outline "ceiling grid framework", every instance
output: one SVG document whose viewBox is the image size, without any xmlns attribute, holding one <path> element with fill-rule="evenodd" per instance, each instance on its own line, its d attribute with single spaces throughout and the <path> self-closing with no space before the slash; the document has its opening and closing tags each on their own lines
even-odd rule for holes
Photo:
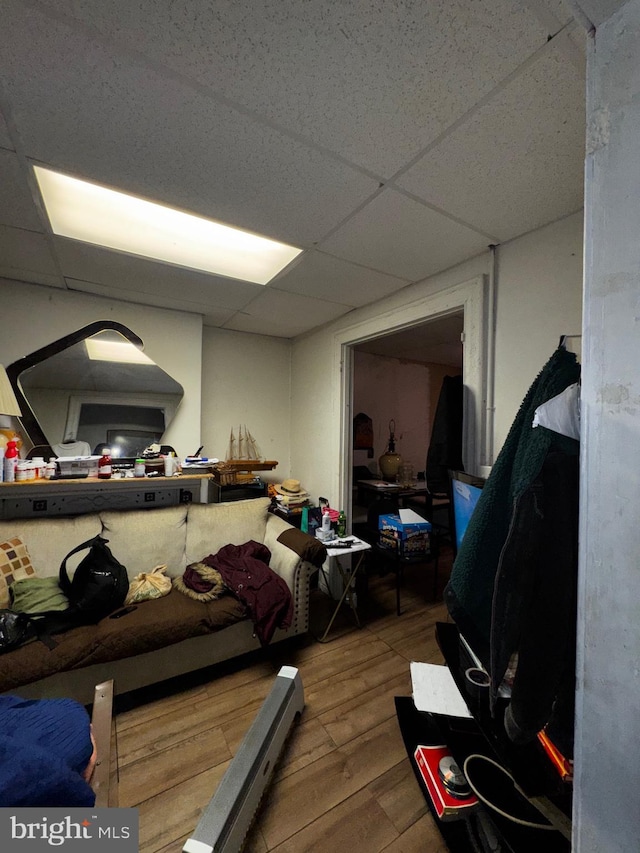
<svg viewBox="0 0 640 853">
<path fill-rule="evenodd" d="M 172 2 L 168 0 L 114 0 L 96 5 L 92 0 L 5 0 L 3 7 L 0 139 L 0 276 L 201 314 L 206 325 L 291 339 L 480 253 L 490 244 L 511 239 L 581 209 L 584 148 L 583 32 L 562 0 L 440 0 L 427 4 L 413 0 L 347 0 L 343 3 L 258 0 Z M 122 254 L 46 233 L 24 165 L 33 162 L 302 247 L 300 258 L 264 287 Z"/>
</svg>

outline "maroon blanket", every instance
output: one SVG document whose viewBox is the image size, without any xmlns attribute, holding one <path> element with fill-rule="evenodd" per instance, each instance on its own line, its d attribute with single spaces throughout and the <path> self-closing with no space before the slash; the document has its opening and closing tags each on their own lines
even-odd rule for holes
<svg viewBox="0 0 640 853">
<path fill-rule="evenodd" d="M 210 555 L 201 561 L 219 571 L 227 588 L 245 604 L 254 623 L 257 636 L 263 646 L 267 645 L 272 638 L 276 627 L 285 629 L 291 626 L 293 611 L 293 604 L 291 594 L 286 582 L 268 566 L 271 554 L 267 546 L 251 540 L 242 545 L 226 545 L 214 555 Z"/>
</svg>

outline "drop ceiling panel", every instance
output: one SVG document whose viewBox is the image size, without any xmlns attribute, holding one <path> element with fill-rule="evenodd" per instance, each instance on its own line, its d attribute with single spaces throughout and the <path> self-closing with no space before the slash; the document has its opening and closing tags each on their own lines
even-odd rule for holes
<svg viewBox="0 0 640 853">
<path fill-rule="evenodd" d="M 243 312 L 239 312 L 228 322 L 224 324 L 224 328 L 234 330 L 281 337 L 293 337 L 336 319 L 351 310 L 348 306 L 299 295 L 281 292 L 267 287 Z"/>
<path fill-rule="evenodd" d="M 94 180 L 303 246 L 321 238 L 377 187 L 376 182 L 334 159 L 330 159 L 265 125 L 258 127 L 250 117 L 213 99 L 196 88 L 115 53 L 101 43 L 48 18 L 15 5 L 5 24 L 7 89 L 14 104 L 14 115 L 27 156 Z"/>
<path fill-rule="evenodd" d="M 82 292 L 133 303 L 144 305 L 151 305 L 156 308 L 165 308 L 170 310 L 201 314 L 207 310 L 206 306 L 192 303 L 178 295 L 173 297 L 156 295 L 151 301 L 146 294 L 131 290 L 124 290 L 118 291 L 111 287 L 91 282 L 74 279 L 67 280 L 69 290 Z M 216 309 L 208 309 L 208 315 L 211 319 L 211 325 L 220 326 L 234 314 L 234 310 Z"/>
<path fill-rule="evenodd" d="M 596 27 L 600 25 L 625 4 L 626 0 L 578 0 L 578 5 Z"/>
<path fill-rule="evenodd" d="M 60 287 L 64 287 L 64 282 L 58 273 L 47 238 L 44 234 L 0 225 L 0 275 L 9 278 Z"/>
<path fill-rule="evenodd" d="M 262 286 L 240 281 L 231 280 L 96 247 L 56 236 L 55 243 L 62 271 L 66 278 L 88 281 L 114 288 L 114 292 L 130 291 L 144 297 L 147 302 L 161 296 L 170 298 L 177 302 L 182 298 L 210 309 L 221 308 L 236 310 L 242 308 L 262 290 Z"/>
<path fill-rule="evenodd" d="M 277 279 L 269 286 L 273 289 L 322 298 L 324 300 L 354 307 L 358 307 L 380 299 L 406 286 L 409 282 L 405 280 L 356 265 L 317 251 L 309 251 L 304 254 L 301 261 L 292 268 L 290 272 Z"/>
<path fill-rule="evenodd" d="M 0 235 L 0 272 L 17 279 L 66 286 L 29 199 L 30 189 L 10 150 L 16 144 L 27 159 L 287 241 L 308 251 L 266 289 L 86 246 L 54 241 L 69 287 L 110 297 L 200 313 L 206 324 L 286 337 L 305 332 L 485 250 L 486 246 L 575 211 L 582 204 L 583 36 L 564 0 L 344 0 L 232 0 L 177 2 L 173 0 L 4 0 L 0 44 L 3 53 L 2 102 L 12 133 L 0 118 L 0 222 L 14 227 Z M 546 39 L 564 20 L 570 23 L 549 45 Z"/>
<path fill-rule="evenodd" d="M 568 3 L 563 0 L 521 0 L 522 5 L 526 6 L 529 10 L 540 22 L 546 30 L 549 36 L 553 36 L 565 25 L 570 21 L 572 17 L 569 8 Z"/>
<path fill-rule="evenodd" d="M 100 5 L 90 0 L 59 0 L 49 6 L 77 17 L 132 50 L 141 51 L 280 125 L 383 176 L 390 176 L 544 43 L 549 33 L 539 18 L 518 0 L 494 0 L 483 5 L 462 0 L 398 4 L 383 0 L 337 3 L 302 3 L 297 0 L 242 0 L 223 4 L 202 0 L 178 4 L 170 0 L 157 0 L 152 4 L 122 0 Z M 482 63 L 469 60 L 481 55 Z"/>
<path fill-rule="evenodd" d="M 14 148 L 6 122 L 1 112 L 0 113 L 0 147 L 12 150 Z"/>
<path fill-rule="evenodd" d="M 584 81 L 572 64 L 566 61 L 558 44 L 552 43 L 545 55 L 458 128 L 397 181 L 402 187 L 474 225 L 486 228 L 504 241 L 579 209 L 583 204 L 584 110 Z"/>
<path fill-rule="evenodd" d="M 43 231 L 43 226 L 36 209 L 17 155 L 13 152 L 0 148 L 0 224 L 4 224 L 33 231 Z"/>
<path fill-rule="evenodd" d="M 322 250 L 354 262 L 413 281 L 420 280 L 466 258 L 472 257 L 485 249 L 493 240 L 455 222 L 418 202 L 397 192 L 386 189 L 358 213 L 335 234 L 321 244 Z"/>
</svg>

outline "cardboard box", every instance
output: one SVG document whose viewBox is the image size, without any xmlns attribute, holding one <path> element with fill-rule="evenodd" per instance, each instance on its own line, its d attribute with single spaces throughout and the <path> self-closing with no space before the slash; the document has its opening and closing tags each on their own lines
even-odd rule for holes
<svg viewBox="0 0 640 853">
<path fill-rule="evenodd" d="M 101 456 L 73 456 L 71 457 L 58 457 L 56 461 L 59 467 L 61 474 L 68 475 L 76 475 L 81 476 L 86 475 L 90 477 L 97 477 L 98 473 L 98 464 Z"/>
<path fill-rule="evenodd" d="M 431 524 L 413 511 L 402 509 L 399 514 L 388 514 L 380 516 L 378 525 L 379 535 L 379 546 L 395 551 L 401 556 L 407 557 L 414 556 L 430 556 L 430 538 Z"/>
</svg>

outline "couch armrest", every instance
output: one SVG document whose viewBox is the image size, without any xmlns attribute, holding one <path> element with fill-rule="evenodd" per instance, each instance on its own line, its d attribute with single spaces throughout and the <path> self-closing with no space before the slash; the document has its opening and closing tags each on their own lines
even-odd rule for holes
<svg viewBox="0 0 640 853">
<path fill-rule="evenodd" d="M 270 567 L 281 577 L 286 581 L 292 594 L 294 608 L 292 626 L 292 633 L 297 634 L 308 630 L 309 616 L 309 580 L 312 574 L 318 570 L 308 562 L 301 559 L 297 553 L 281 543 L 277 541 L 282 532 L 293 526 L 271 513 L 268 512 L 264 543 L 269 549 L 271 553 Z"/>
<path fill-rule="evenodd" d="M 271 553 L 270 567 L 285 580 L 293 594 L 295 575 L 298 566 L 301 562 L 299 555 L 289 548 L 277 541 L 279 535 L 284 531 L 292 527 L 289 523 L 269 512 L 267 519 L 264 543 L 269 549 Z"/>
</svg>

